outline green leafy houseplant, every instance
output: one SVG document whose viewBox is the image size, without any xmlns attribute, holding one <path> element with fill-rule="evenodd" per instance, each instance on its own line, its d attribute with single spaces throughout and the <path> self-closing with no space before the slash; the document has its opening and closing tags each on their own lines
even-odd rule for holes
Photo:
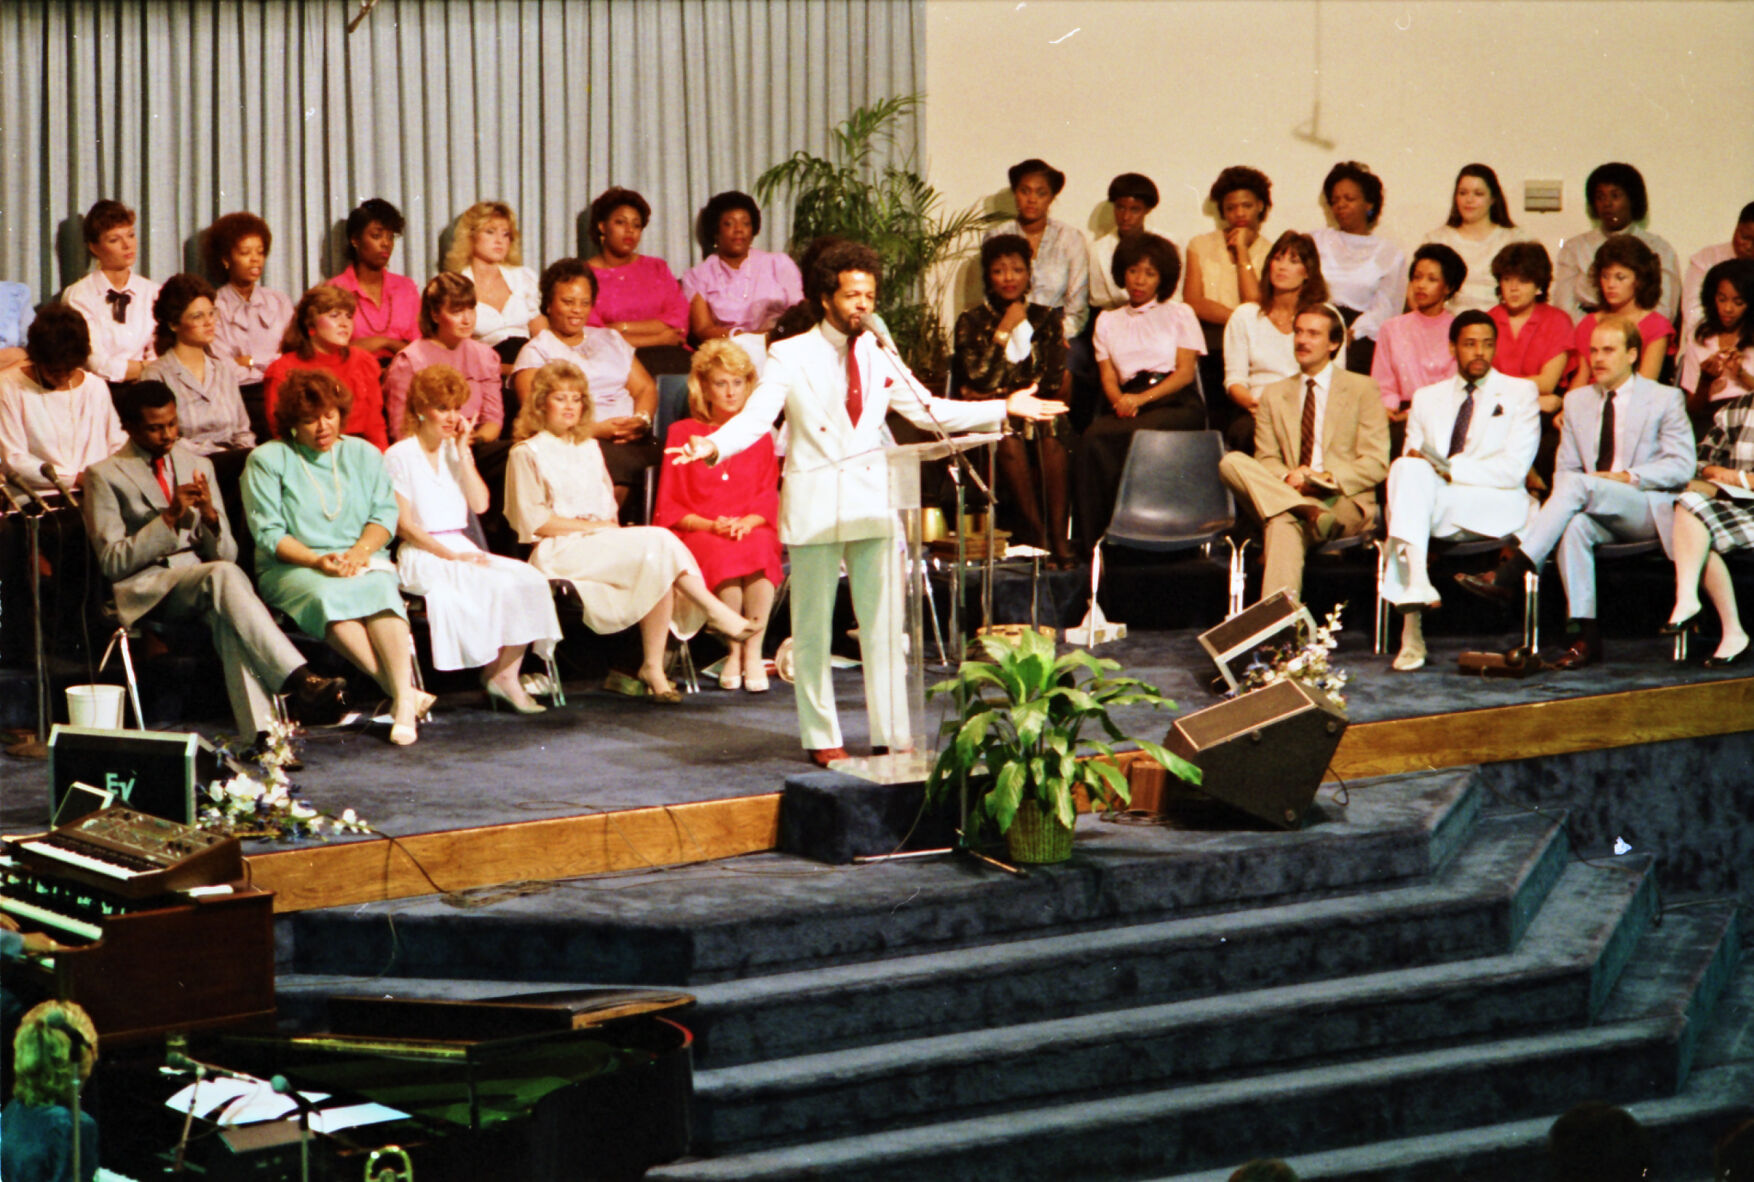
<svg viewBox="0 0 1754 1182">
<path fill-rule="evenodd" d="M 857 110 L 833 129 L 827 156 L 800 151 L 765 171 L 755 182 L 755 195 L 765 204 L 783 192 L 791 195 L 794 210 L 788 248 L 795 256 L 818 236 L 836 235 L 867 244 L 877 251 L 885 267 L 877 308 L 909 365 L 924 371 L 941 371 L 949 352 L 949 336 L 938 313 L 945 262 L 959 255 L 981 230 L 1004 217 L 972 206 L 951 216 L 940 212 L 941 196 L 914 167 L 913 157 L 879 167 L 872 158 L 878 146 L 896 142 L 898 123 L 921 103 L 920 94 L 888 98 Z"/>
<path fill-rule="evenodd" d="M 965 776 L 978 796 L 971 810 L 971 829 L 990 824 L 1011 841 L 1013 857 L 1020 856 L 1015 829 L 1044 819 L 1065 830 L 1055 845 L 1066 852 L 1047 858 L 1024 856 L 1024 860 L 1058 860 L 1069 855 L 1071 830 L 1076 818 L 1075 790 L 1082 787 L 1093 803 L 1131 800 L 1126 778 L 1113 762 L 1113 743 L 1127 740 L 1108 713 L 1115 707 L 1140 704 L 1173 709 L 1175 704 L 1143 680 L 1118 675 L 1120 664 L 1078 650 L 1056 657 L 1053 640 L 1029 629 L 1016 641 L 992 636 L 982 641 L 990 661 L 965 661 L 953 677 L 930 688 L 929 696 L 954 695 L 958 712 L 942 726 L 947 741 L 927 777 L 927 800 L 935 802 L 956 791 Z M 1152 741 L 1134 738 L 1143 753 L 1189 784 L 1200 782 L 1200 770 Z"/>
</svg>

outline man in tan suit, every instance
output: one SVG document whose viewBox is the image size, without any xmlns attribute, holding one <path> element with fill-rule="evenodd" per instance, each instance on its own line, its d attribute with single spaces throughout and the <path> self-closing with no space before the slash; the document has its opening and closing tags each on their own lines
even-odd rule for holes
<svg viewBox="0 0 1754 1182">
<path fill-rule="evenodd" d="M 1370 530 L 1377 516 L 1376 485 L 1385 478 L 1389 459 L 1389 427 L 1375 381 L 1338 368 L 1333 360 L 1345 343 L 1345 326 L 1337 311 L 1323 304 L 1300 311 L 1294 322 L 1294 351 L 1301 373 L 1266 387 L 1255 415 L 1255 456 L 1232 452 L 1222 459 L 1219 475 L 1263 523 L 1264 559 L 1263 597 L 1285 589 L 1300 598 L 1304 556 L 1307 547 Z"/>
</svg>

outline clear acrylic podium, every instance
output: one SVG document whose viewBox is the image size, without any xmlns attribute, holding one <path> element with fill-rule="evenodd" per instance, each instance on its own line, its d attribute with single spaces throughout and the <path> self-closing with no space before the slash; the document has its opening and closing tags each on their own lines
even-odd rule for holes
<svg viewBox="0 0 1754 1182">
<path fill-rule="evenodd" d="M 998 432 L 957 435 L 909 445 L 886 446 L 888 510 L 900 520 L 896 561 L 900 562 L 904 582 L 902 639 L 906 659 L 895 667 L 906 682 L 906 715 L 898 723 L 889 755 L 850 758 L 833 762 L 832 769 L 879 783 L 924 782 L 937 750 L 937 733 L 927 727 L 925 703 L 925 639 L 929 573 L 924 553 L 920 472 L 923 463 L 982 447 L 989 449 L 989 473 L 992 449 L 1003 436 Z M 959 553 L 954 572 L 953 609 L 958 613 L 963 599 L 963 580 L 966 564 Z M 955 479 L 957 520 L 964 520 L 964 484 Z M 958 629 L 952 639 L 960 659 L 962 639 Z M 866 462 L 868 457 L 861 456 L 847 462 Z M 993 514 L 987 513 L 989 534 Z"/>
</svg>

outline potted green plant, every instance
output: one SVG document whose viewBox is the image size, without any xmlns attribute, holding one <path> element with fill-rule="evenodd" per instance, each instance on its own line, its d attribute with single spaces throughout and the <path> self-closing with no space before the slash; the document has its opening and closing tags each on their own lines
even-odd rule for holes
<svg viewBox="0 0 1754 1182">
<path fill-rule="evenodd" d="M 1004 219 L 975 205 L 949 216 L 940 212 L 941 196 L 914 167 L 913 157 L 880 166 L 872 159 L 879 146 L 896 142 L 898 124 L 920 104 L 921 95 L 888 98 L 857 110 L 832 130 L 827 156 L 800 151 L 765 171 L 755 182 L 755 195 L 765 204 L 784 192 L 792 199 L 792 220 L 788 248 L 795 255 L 817 237 L 836 234 L 874 247 L 885 265 L 877 307 L 904 358 L 922 375 L 942 371 L 949 353 L 949 338 L 939 314 L 945 270 L 939 265 L 959 255 L 982 229 Z"/>
<path fill-rule="evenodd" d="M 992 635 L 982 641 L 990 661 L 964 661 L 953 677 L 930 688 L 929 696 L 953 695 L 957 710 L 941 729 L 946 741 L 927 778 L 927 801 L 939 802 L 966 785 L 972 797 L 968 823 L 977 831 L 989 824 L 1005 836 L 1013 861 L 1040 862 L 1064 861 L 1071 853 L 1077 789 L 1082 788 L 1094 804 L 1131 800 L 1126 777 L 1115 764 L 1113 743 L 1127 740 L 1109 714 L 1113 707 L 1142 704 L 1157 708 L 1176 708 L 1156 688 L 1139 679 L 1119 675 L 1121 665 L 1079 649 L 1056 657 L 1054 641 L 1033 630 L 1025 630 L 1016 641 Z M 1201 781 L 1199 769 L 1150 740 L 1133 738 L 1143 754 L 1189 784 Z"/>
</svg>

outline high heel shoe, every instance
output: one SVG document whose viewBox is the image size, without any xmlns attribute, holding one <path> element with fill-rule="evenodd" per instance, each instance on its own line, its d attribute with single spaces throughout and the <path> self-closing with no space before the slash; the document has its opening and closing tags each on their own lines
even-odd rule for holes
<svg viewBox="0 0 1754 1182">
<path fill-rule="evenodd" d="M 499 707 L 502 702 L 516 713 L 528 715 L 546 712 L 547 707 L 527 698 L 525 702 L 519 702 L 512 698 L 501 686 L 493 681 L 483 682 L 483 688 L 491 710 L 497 713 Z"/>
<path fill-rule="evenodd" d="M 415 690 L 415 716 L 418 721 L 424 721 L 429 720 L 431 710 L 437 701 L 436 695 L 420 690 Z"/>
<path fill-rule="evenodd" d="M 729 691 L 735 691 L 743 687 L 745 680 L 742 674 L 737 672 L 723 672 L 719 675 L 718 682 L 721 689 Z"/>
<path fill-rule="evenodd" d="M 1739 664 L 1749 658 L 1750 652 L 1754 650 L 1754 643 L 1745 642 L 1742 648 L 1727 657 L 1712 656 L 1707 658 L 1703 663 L 1703 667 L 1709 669 L 1719 669 L 1731 667 Z"/>
<path fill-rule="evenodd" d="M 728 643 L 741 643 L 757 635 L 763 627 L 758 621 L 745 617 L 739 617 L 740 625 L 736 631 L 730 631 L 710 622 L 706 626 L 706 630 L 711 634 Z"/>
<path fill-rule="evenodd" d="M 752 693 L 767 693 L 770 687 L 768 676 L 764 667 L 747 672 L 743 679 L 743 686 L 746 691 Z"/>
<path fill-rule="evenodd" d="M 1675 636 L 1687 632 L 1697 631 L 1699 626 L 1699 618 L 1703 609 L 1697 607 L 1692 613 L 1678 621 L 1670 621 L 1663 624 L 1658 631 L 1661 636 Z"/>
<path fill-rule="evenodd" d="M 418 729 L 413 723 L 394 723 L 390 729 L 388 739 L 391 744 L 399 746 L 407 746 L 412 744 L 418 739 Z"/>
<path fill-rule="evenodd" d="M 645 699 L 662 704 L 676 704 L 681 702 L 683 696 L 673 686 L 663 691 L 657 691 L 641 676 L 631 676 L 616 670 L 611 670 L 607 676 L 604 685 L 605 690 L 626 696 Z"/>
</svg>

